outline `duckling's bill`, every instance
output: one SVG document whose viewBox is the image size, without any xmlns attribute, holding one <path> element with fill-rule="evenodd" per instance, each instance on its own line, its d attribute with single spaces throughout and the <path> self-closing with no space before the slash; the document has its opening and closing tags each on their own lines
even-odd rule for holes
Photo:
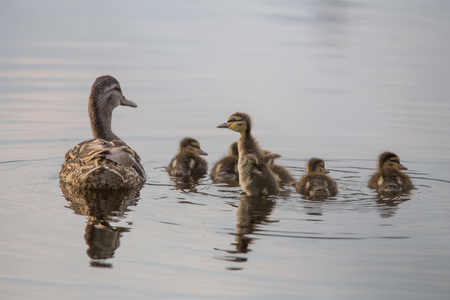
<svg viewBox="0 0 450 300">
<path fill-rule="evenodd" d="M 218 125 L 217 128 L 228 128 L 227 123 L 223 123 L 223 124 Z"/>
</svg>

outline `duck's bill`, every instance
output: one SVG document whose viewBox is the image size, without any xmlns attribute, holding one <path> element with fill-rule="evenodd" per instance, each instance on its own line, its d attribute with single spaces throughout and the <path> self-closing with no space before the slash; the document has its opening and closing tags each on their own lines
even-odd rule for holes
<svg viewBox="0 0 450 300">
<path fill-rule="evenodd" d="M 223 123 L 223 124 L 218 125 L 217 128 L 228 128 L 227 123 Z"/>
<path fill-rule="evenodd" d="M 202 150 L 200 150 L 200 155 L 208 155 L 208 153 Z"/>
<path fill-rule="evenodd" d="M 408 170 L 407 167 L 403 166 L 405 165 L 400 164 L 399 168 L 401 169 L 399 170 Z"/>
<path fill-rule="evenodd" d="M 121 100 L 120 105 L 133 107 L 137 107 L 137 104 L 130 100 L 125 97 L 123 97 L 122 102 Z"/>
</svg>

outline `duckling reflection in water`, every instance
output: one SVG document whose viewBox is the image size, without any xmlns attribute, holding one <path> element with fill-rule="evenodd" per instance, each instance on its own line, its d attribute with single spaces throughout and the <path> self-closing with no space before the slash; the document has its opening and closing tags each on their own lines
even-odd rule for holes
<svg viewBox="0 0 450 300">
<path fill-rule="evenodd" d="M 409 176 L 399 170 L 407 170 L 407 168 L 400 163 L 399 157 L 395 154 L 391 152 L 385 152 L 380 155 L 378 159 L 377 164 L 378 171 L 372 175 L 368 183 L 368 188 L 376 189 L 380 194 L 391 195 L 401 194 L 410 190 L 415 187 L 414 186 L 409 177 Z"/>
<path fill-rule="evenodd" d="M 325 174 L 329 172 L 325 168 L 325 162 L 321 159 L 317 158 L 313 158 L 308 161 L 306 168 L 306 173 L 300 180 L 296 185 L 297 192 L 304 195 L 314 199 L 323 199 L 328 197 L 337 195 L 338 191 L 336 182 Z"/>
<path fill-rule="evenodd" d="M 171 161 L 167 168 L 167 170 L 171 176 L 182 177 L 192 177 L 199 178 L 203 176 L 207 173 L 207 162 L 199 155 L 207 155 L 207 153 L 201 149 L 198 141 L 192 138 L 187 137 L 187 138 L 182 139 L 179 145 L 179 152 Z"/>
<path fill-rule="evenodd" d="M 257 142 L 253 137 L 251 133 L 251 119 L 246 113 L 237 112 L 229 117 L 226 123 L 216 126 L 219 128 L 228 128 L 241 134 L 241 136 L 238 142 L 238 147 L 239 157 L 238 162 L 239 184 L 247 195 L 256 195 L 271 194 L 273 195 L 278 193 L 278 185 L 272 173 L 266 165 L 263 151 L 260 148 Z M 250 154 L 252 156 L 245 157 Z"/>
<path fill-rule="evenodd" d="M 61 168 L 59 176 L 62 182 L 71 184 L 82 188 L 95 189 L 116 189 L 141 187 L 145 180 L 145 171 L 141 164 L 139 155 L 117 136 L 112 132 L 111 127 L 112 112 L 117 106 L 121 105 L 133 107 L 138 107 L 135 103 L 124 97 L 118 81 L 110 75 L 98 77 L 95 81 L 90 92 L 88 108 L 90 123 L 94 139 L 82 142 L 71 149 L 65 154 L 65 161 Z"/>
<path fill-rule="evenodd" d="M 210 178 L 215 182 L 226 182 L 228 183 L 239 182 L 238 166 L 238 162 L 239 154 L 238 150 L 237 141 L 230 146 L 228 155 L 222 158 L 217 162 L 216 162 L 211 171 Z"/>
<path fill-rule="evenodd" d="M 256 231 L 258 225 L 278 221 L 272 221 L 268 219 L 275 205 L 275 201 L 269 197 L 267 198 L 256 197 L 254 196 L 242 195 L 239 202 L 236 214 L 237 219 L 236 226 L 236 237 L 235 237 L 237 253 L 247 253 L 249 244 L 254 240 L 249 236 Z"/>
</svg>

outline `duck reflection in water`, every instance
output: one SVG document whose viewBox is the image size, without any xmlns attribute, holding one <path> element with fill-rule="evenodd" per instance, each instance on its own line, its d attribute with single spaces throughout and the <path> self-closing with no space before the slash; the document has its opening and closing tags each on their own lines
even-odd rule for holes
<svg viewBox="0 0 450 300">
<path fill-rule="evenodd" d="M 272 198 L 264 197 L 242 195 L 240 199 L 237 211 L 236 236 L 236 247 L 237 253 L 247 253 L 249 244 L 251 244 L 253 239 L 247 236 L 258 230 L 257 227 L 262 224 L 275 222 L 268 219 L 269 215 L 270 215 L 275 204 L 275 202 Z"/>
<path fill-rule="evenodd" d="M 140 189 L 110 190 L 80 189 L 61 182 L 61 189 L 66 199 L 69 203 L 69 207 L 77 214 L 83 215 L 88 217 L 84 238 L 88 247 L 87 254 L 91 259 L 90 266 L 101 267 L 112 267 L 112 264 L 105 261 L 114 257 L 114 254 L 120 244 L 120 239 L 123 232 L 128 232 L 130 228 L 115 226 L 111 226 L 110 222 L 115 221 L 124 217 L 130 205 L 134 206 L 138 200 Z"/>
<path fill-rule="evenodd" d="M 248 247 L 253 241 L 255 239 L 248 236 L 259 231 L 258 226 L 265 224 L 275 222 L 268 219 L 275 205 L 275 201 L 271 197 L 242 195 L 239 201 L 238 207 L 236 215 L 237 217 L 235 237 L 235 243 L 232 243 L 236 250 L 225 250 L 216 248 L 216 250 L 227 252 L 229 255 L 217 258 L 227 261 L 230 261 L 240 263 L 247 261 L 247 257 L 241 255 L 252 251 Z M 242 270 L 243 268 L 234 266 L 226 268 L 229 270 Z"/>
<path fill-rule="evenodd" d="M 386 193 L 388 194 L 378 193 L 376 200 L 377 208 L 381 218 L 387 218 L 394 217 L 401 203 L 405 202 L 410 200 L 409 192 L 403 193 L 402 191 L 397 193 Z"/>
</svg>

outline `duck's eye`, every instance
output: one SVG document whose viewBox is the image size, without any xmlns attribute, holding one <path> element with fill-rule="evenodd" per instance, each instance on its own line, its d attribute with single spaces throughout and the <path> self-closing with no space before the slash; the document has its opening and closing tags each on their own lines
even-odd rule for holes
<svg viewBox="0 0 450 300">
<path fill-rule="evenodd" d="M 233 118 L 228 121 L 229 122 L 236 122 L 236 119 Z"/>
</svg>

